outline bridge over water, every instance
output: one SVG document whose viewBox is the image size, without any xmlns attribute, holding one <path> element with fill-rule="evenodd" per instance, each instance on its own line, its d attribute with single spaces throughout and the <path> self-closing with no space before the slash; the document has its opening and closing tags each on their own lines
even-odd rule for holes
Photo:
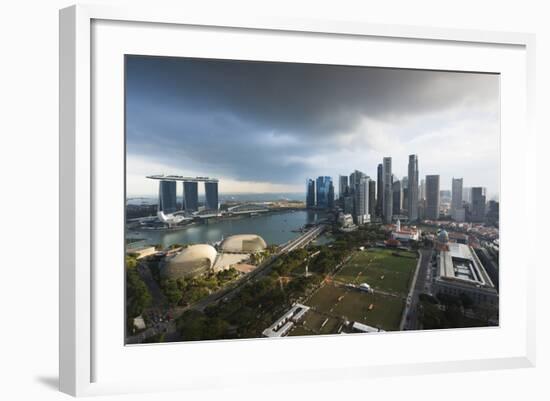
<svg viewBox="0 0 550 401">
<path fill-rule="evenodd" d="M 290 252 L 296 249 L 301 248 L 306 246 L 322 234 L 326 230 L 326 226 L 323 224 L 314 227 L 304 233 L 298 237 L 290 241 L 283 245 L 279 249 L 279 253 L 285 253 Z"/>
</svg>

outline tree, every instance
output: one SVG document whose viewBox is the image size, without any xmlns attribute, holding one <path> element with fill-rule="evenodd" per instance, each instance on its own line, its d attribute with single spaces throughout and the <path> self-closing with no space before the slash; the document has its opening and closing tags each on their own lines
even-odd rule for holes
<svg viewBox="0 0 550 401">
<path fill-rule="evenodd" d="M 135 268 L 126 268 L 126 289 L 127 301 L 126 305 L 127 309 L 127 315 L 130 319 L 138 316 L 142 313 L 144 309 L 150 305 L 152 298 L 146 285 Z"/>
<path fill-rule="evenodd" d="M 172 279 L 167 279 L 163 284 L 163 291 L 170 305 L 173 306 L 178 305 L 182 298 L 182 292 L 178 285 L 177 281 Z"/>
<path fill-rule="evenodd" d="M 202 339 L 205 340 L 223 339 L 228 331 L 229 325 L 225 320 L 216 317 L 209 319 L 205 320 L 205 323 L 203 327 L 202 334 Z"/>
<path fill-rule="evenodd" d="M 137 259 L 137 257 L 133 254 L 127 254 L 125 260 L 127 269 L 132 269 L 136 268 L 137 264 L 138 264 Z"/>
</svg>

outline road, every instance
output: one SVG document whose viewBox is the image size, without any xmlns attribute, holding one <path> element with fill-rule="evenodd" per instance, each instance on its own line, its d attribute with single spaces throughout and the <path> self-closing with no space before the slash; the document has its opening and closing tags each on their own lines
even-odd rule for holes
<svg viewBox="0 0 550 401">
<path fill-rule="evenodd" d="M 412 330 L 419 329 L 418 318 L 418 313 L 419 295 L 422 293 L 430 293 L 431 289 L 431 280 L 432 276 L 431 261 L 433 249 L 420 249 L 420 259 L 416 273 L 416 277 L 411 284 L 411 290 L 407 298 L 407 302 L 404 313 L 404 317 L 401 324 L 401 330 Z"/>
<path fill-rule="evenodd" d="M 303 247 L 307 245 L 323 233 L 326 228 L 325 225 L 319 225 L 307 231 L 300 236 L 290 241 L 281 247 L 279 253 L 285 253 Z"/>
<path fill-rule="evenodd" d="M 181 308 L 174 308 L 170 311 L 174 318 L 168 322 L 161 322 L 151 327 L 136 335 L 127 337 L 126 344 L 135 344 L 143 342 L 147 338 L 162 333 L 167 333 L 166 339 L 177 340 L 175 322 L 178 317 L 188 310 L 196 310 L 203 311 L 206 307 L 223 299 L 229 299 L 235 295 L 243 286 L 256 279 L 265 275 L 271 271 L 271 267 L 274 261 L 281 255 L 306 246 L 324 232 L 326 228 L 323 224 L 312 228 L 296 238 L 282 245 L 277 252 L 262 263 L 257 268 L 240 279 L 230 284 L 221 290 L 207 296 L 192 305 Z"/>
</svg>

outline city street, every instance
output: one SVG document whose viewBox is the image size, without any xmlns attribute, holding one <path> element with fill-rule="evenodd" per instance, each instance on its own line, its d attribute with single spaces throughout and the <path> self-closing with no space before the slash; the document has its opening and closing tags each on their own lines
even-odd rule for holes
<svg viewBox="0 0 550 401">
<path fill-rule="evenodd" d="M 431 249 L 420 249 L 421 258 L 416 280 L 411 296 L 406 314 L 406 318 L 404 323 L 403 330 L 412 330 L 419 329 L 418 315 L 419 293 L 429 293 L 431 285 L 431 277 L 432 273 L 431 268 L 431 261 L 433 250 Z"/>
</svg>

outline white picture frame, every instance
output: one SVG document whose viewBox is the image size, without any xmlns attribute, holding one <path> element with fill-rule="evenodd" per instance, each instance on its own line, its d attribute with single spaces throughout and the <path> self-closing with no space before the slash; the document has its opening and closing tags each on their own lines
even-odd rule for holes
<svg viewBox="0 0 550 401">
<path fill-rule="evenodd" d="M 530 34 L 367 24 L 345 21 L 294 20 L 290 18 L 229 17 L 212 15 L 187 15 L 185 9 L 167 10 L 155 8 L 113 8 L 106 6 L 79 5 L 60 10 L 60 390 L 72 395 L 87 395 L 139 391 L 153 391 L 237 385 L 230 374 L 209 369 L 206 363 L 199 363 L 199 355 L 222 355 L 226 358 L 242 359 L 234 371 L 247 373 L 258 382 L 272 383 L 282 380 L 317 380 L 410 374 L 535 366 L 534 261 L 530 256 L 519 265 L 515 281 L 516 303 L 502 295 L 502 320 L 499 328 L 418 333 L 398 333 L 340 338 L 325 337 L 290 340 L 248 340 L 128 347 L 106 331 L 122 332 L 122 320 L 117 326 L 98 332 L 97 327 L 116 321 L 117 314 L 107 317 L 104 311 L 105 300 L 117 302 L 114 288 L 103 287 L 107 276 L 93 269 L 105 257 L 118 257 L 118 253 L 98 252 L 98 233 L 107 217 L 98 194 L 105 194 L 109 187 L 115 188 L 119 181 L 106 182 L 105 169 L 118 169 L 124 157 L 115 143 L 113 153 L 106 153 L 103 139 L 95 140 L 93 127 L 101 126 L 102 110 L 93 97 L 102 96 L 102 89 L 92 86 L 92 80 L 102 81 L 103 47 L 108 52 L 126 52 L 126 46 L 149 54 L 158 39 L 175 33 L 168 30 L 189 27 L 211 37 L 223 35 L 232 40 L 237 36 L 261 34 L 262 39 L 280 49 L 281 36 L 292 37 L 297 50 L 303 41 L 336 39 L 343 41 L 384 40 L 388 46 L 403 40 L 405 46 L 426 46 L 426 62 L 417 61 L 417 68 L 445 69 L 445 61 L 436 64 L 428 55 L 454 45 L 453 52 L 477 51 L 480 56 L 490 48 L 496 52 L 493 64 L 477 71 L 498 72 L 509 78 L 502 93 L 503 145 L 501 149 L 502 175 L 518 183 L 518 188 L 535 183 L 528 172 L 534 170 L 534 134 L 532 128 L 534 104 L 534 36 Z M 502 202 L 504 209 L 512 207 L 520 213 L 502 213 L 503 266 L 509 266 L 519 260 L 511 248 L 505 246 L 515 242 L 514 231 L 522 220 L 531 225 L 537 210 L 530 206 L 525 194 L 514 192 L 505 184 L 502 188 Z M 476 348 L 460 357 L 463 350 L 439 352 L 440 356 L 421 360 L 413 353 L 405 358 L 406 341 L 422 344 L 457 339 L 477 345 L 492 338 L 494 345 Z M 161 358 L 169 358 L 181 352 L 183 346 L 185 353 L 198 362 L 196 367 L 183 375 L 150 368 Z M 335 357 L 341 352 L 363 346 L 367 340 L 378 348 L 393 347 L 399 357 L 385 358 L 372 352 L 368 361 L 363 355 Z M 290 350 L 303 357 L 287 369 L 281 361 L 273 360 L 273 367 L 261 363 L 265 355 L 279 355 Z M 148 380 L 132 379 L 132 370 L 126 375 L 120 367 L 135 365 L 136 357 L 143 361 Z M 315 348 L 321 344 L 330 350 L 330 363 L 313 358 Z M 137 46 L 127 41 L 139 36 L 139 30 L 155 28 Z M 456 64 L 454 70 L 471 70 L 476 64 L 470 54 L 462 65 Z M 111 110 L 120 111 L 120 81 L 115 81 L 116 95 Z M 505 290 L 514 278 L 508 269 L 501 277 Z M 159 53 L 169 55 L 176 44 L 167 42 Z M 391 66 L 403 66 L 404 52 L 391 61 Z M 115 127 L 121 121 L 116 117 L 105 119 Z M 352 57 L 344 45 L 340 58 Z M 517 99 L 511 99 L 511 89 L 520 91 Z M 98 301 L 96 291 L 102 291 L 104 300 Z M 110 347 L 121 347 L 117 352 L 109 352 Z M 110 160 L 100 166 L 99 158 Z M 110 235 L 116 240 L 119 229 Z M 212 47 L 211 54 L 220 52 Z M 289 53 L 288 60 L 296 56 Z"/>
</svg>

